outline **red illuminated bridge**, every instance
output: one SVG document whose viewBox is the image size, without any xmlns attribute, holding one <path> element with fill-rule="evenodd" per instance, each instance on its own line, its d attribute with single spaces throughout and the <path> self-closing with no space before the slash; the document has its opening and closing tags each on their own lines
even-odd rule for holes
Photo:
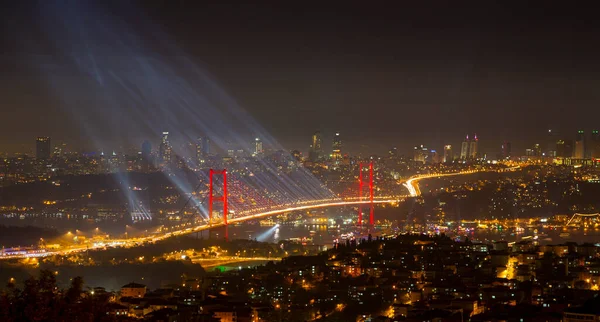
<svg viewBox="0 0 600 322">
<path fill-rule="evenodd" d="M 303 201 L 293 203 L 277 205 L 271 204 L 261 207 L 243 210 L 234 213 L 228 210 L 228 193 L 227 170 L 210 170 L 209 177 L 210 182 L 209 193 L 209 219 L 204 222 L 182 228 L 173 227 L 149 236 L 121 239 L 113 239 L 101 242 L 89 242 L 83 245 L 69 246 L 59 250 L 51 251 L 41 249 L 0 251 L 0 259 L 39 257 L 61 254 L 66 254 L 84 251 L 92 249 L 100 250 L 112 247 L 134 247 L 163 240 L 175 236 L 179 236 L 251 220 L 255 220 L 284 213 L 330 207 L 349 206 L 358 206 L 357 224 L 362 225 L 362 213 L 363 207 L 370 207 L 369 220 L 369 226 L 374 224 L 374 214 L 373 210 L 376 204 L 396 204 L 408 197 L 420 196 L 420 191 L 418 187 L 418 181 L 422 179 L 446 176 L 471 174 L 475 171 L 466 171 L 450 173 L 429 174 L 411 177 L 405 184 L 409 191 L 409 195 L 383 196 L 373 196 L 373 164 L 369 162 L 368 166 L 360 165 L 359 188 L 359 196 L 348 198 L 333 198 L 317 200 Z M 363 172 L 366 168 L 368 172 L 368 196 L 363 196 L 364 183 L 363 178 Z M 220 195 L 215 195 L 215 176 L 221 176 Z M 217 212 L 213 208 L 215 203 L 221 203 L 220 215 L 213 215 Z"/>
</svg>

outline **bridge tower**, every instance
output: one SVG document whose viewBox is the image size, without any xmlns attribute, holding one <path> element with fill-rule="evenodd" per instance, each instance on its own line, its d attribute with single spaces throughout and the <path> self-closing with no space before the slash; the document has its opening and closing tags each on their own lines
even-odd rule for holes
<svg viewBox="0 0 600 322">
<path fill-rule="evenodd" d="M 209 222 L 212 223 L 213 207 L 214 202 L 218 201 L 222 202 L 223 206 L 223 223 L 227 228 L 228 203 L 227 198 L 228 200 L 227 191 L 227 173 L 226 169 L 218 170 L 210 169 L 209 172 Z M 216 175 L 221 175 L 223 179 L 223 186 L 222 195 L 218 196 L 214 196 L 214 190 L 213 186 L 215 180 L 212 178 Z"/>
<path fill-rule="evenodd" d="M 374 186 L 373 181 L 373 161 L 370 161 L 369 166 L 369 186 L 368 184 L 369 192 L 370 213 L 369 218 L 369 225 L 373 226 L 374 222 L 374 214 L 373 191 Z M 363 172 L 364 168 L 364 164 L 361 162 L 359 165 L 359 201 L 363 202 L 364 180 L 364 176 Z M 363 204 L 359 202 L 358 209 L 358 225 L 362 225 L 363 217 Z"/>
</svg>

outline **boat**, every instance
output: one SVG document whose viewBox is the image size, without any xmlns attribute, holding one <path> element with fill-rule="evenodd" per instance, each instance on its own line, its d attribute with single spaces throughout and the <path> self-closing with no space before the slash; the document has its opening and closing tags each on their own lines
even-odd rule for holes
<svg viewBox="0 0 600 322">
<path fill-rule="evenodd" d="M 560 237 L 565 238 L 570 237 L 570 233 L 568 232 L 563 232 L 559 234 Z"/>
</svg>

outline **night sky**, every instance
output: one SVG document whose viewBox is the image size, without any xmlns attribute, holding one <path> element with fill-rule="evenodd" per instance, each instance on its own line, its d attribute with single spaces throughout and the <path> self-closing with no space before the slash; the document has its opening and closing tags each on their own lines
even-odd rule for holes
<svg viewBox="0 0 600 322">
<path fill-rule="evenodd" d="M 547 3 L 509 5 L 490 2 L 462 6 L 453 1 L 434 1 L 419 5 L 402 2 L 337 2 L 324 5 L 319 2 L 236 4 L 219 1 L 209 5 L 195 1 L 98 2 L 84 6 L 73 1 L 16 1 L 3 4 L 0 72 L 0 152 L 32 151 L 35 136 L 51 136 L 54 142 L 65 141 L 77 148 L 138 145 L 146 138 L 158 143 L 158 133 L 180 123 L 191 137 L 204 128 L 194 128 L 194 119 L 178 114 L 177 100 L 164 103 L 173 115 L 170 123 L 161 123 L 166 117 L 151 108 L 145 113 L 144 102 L 152 101 L 171 80 L 188 77 L 189 65 L 170 65 L 171 59 L 184 57 L 203 70 L 225 93 L 286 148 L 307 150 L 312 131 L 323 131 L 327 148 L 334 131 L 340 131 L 349 152 L 381 153 L 395 145 L 408 155 L 410 147 L 421 143 L 441 150 L 443 143 L 457 146 L 465 134 L 477 133 L 483 151 L 495 156 L 503 140 L 511 140 L 515 154 L 535 143 L 544 143 L 548 128 L 571 140 L 577 129 L 600 129 L 600 56 L 598 23 L 592 8 L 553 6 Z M 137 70 L 129 70 L 128 54 L 153 57 L 169 68 L 172 77 L 162 78 L 160 84 L 121 89 L 118 80 L 144 78 Z M 189 86 L 202 95 L 212 95 L 210 86 L 201 86 L 193 79 Z M 143 98 L 134 112 L 128 110 L 132 93 Z M 142 45 L 128 43 L 130 33 L 141 39 Z M 96 33 L 85 34 L 80 24 L 93 27 Z M 182 89 L 164 95 L 180 95 Z"/>
</svg>

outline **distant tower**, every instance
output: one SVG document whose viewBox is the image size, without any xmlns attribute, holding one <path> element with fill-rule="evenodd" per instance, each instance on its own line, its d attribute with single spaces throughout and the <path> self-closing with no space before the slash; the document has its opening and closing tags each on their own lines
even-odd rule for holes
<svg viewBox="0 0 600 322">
<path fill-rule="evenodd" d="M 150 157 L 152 149 L 151 143 L 147 140 L 146 140 L 142 143 L 141 150 L 142 157 L 143 159 L 147 159 Z"/>
<path fill-rule="evenodd" d="M 159 148 L 159 155 L 161 164 L 164 165 L 170 163 L 172 155 L 172 149 L 169 142 L 168 138 L 169 132 L 164 132 L 162 133 L 161 142 Z"/>
<path fill-rule="evenodd" d="M 200 137 L 197 139 L 196 148 L 196 160 L 198 165 L 200 165 L 206 162 L 206 158 L 209 156 L 210 150 L 210 141 L 208 137 Z"/>
<path fill-rule="evenodd" d="M 263 148 L 263 143 L 260 138 L 255 138 L 254 145 L 254 150 L 253 155 L 256 156 L 262 155 L 264 151 Z"/>
<path fill-rule="evenodd" d="M 477 159 L 478 155 L 478 139 L 476 134 L 475 133 L 474 137 L 473 141 L 472 139 L 469 145 L 469 157 L 474 160 Z"/>
<path fill-rule="evenodd" d="M 415 146 L 414 149 L 414 161 L 417 162 L 426 163 L 427 161 L 431 161 L 429 157 L 430 157 L 429 151 L 428 148 L 423 145 L 419 145 L 421 146 Z"/>
<path fill-rule="evenodd" d="M 502 159 L 507 160 L 511 158 L 511 143 L 507 141 L 504 141 L 502 145 L 502 149 L 501 154 Z"/>
<path fill-rule="evenodd" d="M 337 162 L 340 162 L 342 158 L 342 151 L 341 153 L 342 147 L 342 141 L 339 132 L 336 132 L 333 139 L 332 150 L 332 159 Z"/>
<path fill-rule="evenodd" d="M 592 130 L 591 140 L 590 141 L 591 149 L 590 157 L 594 159 L 600 159 L 600 134 L 598 130 Z"/>
<path fill-rule="evenodd" d="M 467 134 L 465 141 L 462 142 L 461 148 L 461 152 L 460 156 L 461 160 L 466 160 L 469 156 L 469 144 L 470 142 L 469 137 Z"/>
<path fill-rule="evenodd" d="M 322 142 L 322 137 L 321 133 L 318 131 L 312 135 L 311 139 L 311 143 L 309 153 L 309 160 L 314 162 L 319 160 L 323 157 Z"/>
<path fill-rule="evenodd" d="M 556 145 L 556 156 L 562 158 L 571 158 L 573 155 L 573 141 L 571 140 L 557 140 Z"/>
<path fill-rule="evenodd" d="M 51 144 L 50 137 L 37 137 L 36 140 L 36 158 L 39 159 L 48 159 L 50 158 L 51 148 Z"/>
<path fill-rule="evenodd" d="M 540 144 L 539 143 L 535 143 L 533 147 L 533 156 L 537 157 L 541 157 L 542 155 L 542 148 Z"/>
<path fill-rule="evenodd" d="M 443 163 L 451 162 L 454 160 L 452 150 L 452 146 L 450 145 L 446 145 L 444 147 Z"/>
<path fill-rule="evenodd" d="M 210 141 L 209 137 L 205 136 L 204 137 L 200 137 L 198 140 L 201 147 L 201 152 L 205 157 L 210 155 Z"/>
<path fill-rule="evenodd" d="M 549 157 L 555 157 L 557 156 L 556 145 L 555 146 L 556 140 L 556 136 L 554 132 L 550 129 L 548 131 L 547 141 L 546 154 Z"/>
<path fill-rule="evenodd" d="M 575 145 L 573 153 L 573 158 L 576 159 L 584 159 L 585 157 L 585 137 L 584 132 L 583 130 L 579 130 L 576 136 Z"/>
</svg>

